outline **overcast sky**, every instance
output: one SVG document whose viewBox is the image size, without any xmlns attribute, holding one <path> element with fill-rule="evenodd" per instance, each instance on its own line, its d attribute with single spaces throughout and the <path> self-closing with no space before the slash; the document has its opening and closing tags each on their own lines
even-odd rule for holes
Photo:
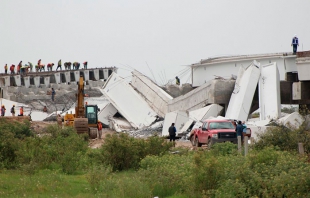
<svg viewBox="0 0 310 198">
<path fill-rule="evenodd" d="M 201 59 L 217 56 L 283 52 L 292 52 L 290 44 L 292 37 L 297 34 L 300 41 L 300 50 L 310 50 L 310 27 L 309 23 L 310 13 L 310 0 L 304 0 L 297 1 L 287 0 L 149 0 L 0 0 L 0 72 L 4 72 L 4 65 L 8 63 L 17 65 L 19 61 L 37 63 L 38 59 L 42 59 L 42 63 L 46 64 L 53 61 L 56 65 L 58 60 L 67 61 L 89 62 L 89 67 L 104 67 L 115 66 L 119 68 L 118 73 L 127 79 L 133 67 L 161 84 L 177 76 L 181 76 L 181 83 L 189 80 L 189 68 L 185 66 L 197 62 Z"/>
</svg>

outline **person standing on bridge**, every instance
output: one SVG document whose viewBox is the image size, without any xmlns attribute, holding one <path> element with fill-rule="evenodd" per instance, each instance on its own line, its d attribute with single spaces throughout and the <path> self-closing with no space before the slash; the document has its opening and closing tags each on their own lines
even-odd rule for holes
<svg viewBox="0 0 310 198">
<path fill-rule="evenodd" d="M 47 69 L 48 71 L 52 71 L 52 67 L 54 66 L 54 63 L 48 63 L 47 65 Z"/>
<path fill-rule="evenodd" d="M 293 46 L 293 54 L 296 54 L 297 50 L 297 48 L 299 45 L 298 38 L 296 34 L 295 34 L 292 40 L 291 46 Z"/>
<path fill-rule="evenodd" d="M 84 65 L 84 69 L 87 69 L 87 66 L 88 62 L 86 61 L 82 64 Z"/>
<path fill-rule="evenodd" d="M 20 74 L 20 70 L 22 66 L 22 61 L 20 61 L 17 67 L 17 74 Z"/>
<path fill-rule="evenodd" d="M 15 65 L 13 63 L 10 67 L 11 74 L 12 74 L 16 73 L 14 72 L 15 68 Z"/>
<path fill-rule="evenodd" d="M 14 103 L 11 109 L 11 112 L 12 116 L 15 116 L 15 106 Z"/>
<path fill-rule="evenodd" d="M 5 74 L 7 74 L 8 67 L 6 63 L 4 67 L 5 70 Z"/>
<path fill-rule="evenodd" d="M 34 71 L 33 70 L 33 64 L 30 62 L 28 62 L 30 68 L 30 72 Z"/>
<path fill-rule="evenodd" d="M 61 71 L 62 69 L 61 58 L 58 62 L 58 67 L 57 65 L 56 71 L 57 71 L 59 67 Z"/>
</svg>

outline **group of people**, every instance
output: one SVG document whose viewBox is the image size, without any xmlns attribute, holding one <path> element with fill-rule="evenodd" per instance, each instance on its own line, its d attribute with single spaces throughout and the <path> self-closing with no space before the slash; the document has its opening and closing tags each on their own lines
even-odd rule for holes
<svg viewBox="0 0 310 198">
<path fill-rule="evenodd" d="M 24 64 L 21 60 L 17 66 L 16 71 L 15 73 L 15 66 L 13 63 L 9 68 L 7 63 L 4 67 L 5 74 L 8 74 L 8 69 L 10 70 L 10 74 L 21 74 L 21 75 L 25 74 L 29 72 L 33 72 L 33 64 L 30 62 Z M 65 62 L 64 64 L 65 70 L 71 70 L 71 65 L 73 66 L 73 70 L 78 70 L 80 67 L 80 63 L 78 62 L 72 62 L 74 63 L 69 62 Z M 38 72 L 45 71 L 45 65 L 41 63 L 41 59 L 39 59 L 37 65 L 35 65 L 35 71 Z M 54 63 L 48 63 L 46 66 L 47 66 L 47 71 L 52 71 L 53 69 Z M 57 66 L 56 71 L 59 69 L 62 70 L 62 63 L 61 58 L 58 62 Z M 84 65 L 84 69 L 87 69 L 88 62 L 86 61 L 82 64 Z"/>
<path fill-rule="evenodd" d="M 3 106 L 2 104 L 1 109 L 1 116 L 5 116 L 6 109 L 4 104 Z M 10 111 L 13 117 L 14 115 L 15 117 L 15 106 L 13 103 L 13 106 L 12 106 Z M 22 106 L 20 108 L 20 114 L 17 115 L 19 116 L 23 116 L 24 110 Z"/>
</svg>

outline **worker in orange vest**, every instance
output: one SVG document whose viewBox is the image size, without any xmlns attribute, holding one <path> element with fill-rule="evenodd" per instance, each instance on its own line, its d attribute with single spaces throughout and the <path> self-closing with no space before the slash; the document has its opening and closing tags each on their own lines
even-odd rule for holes
<svg viewBox="0 0 310 198">
<path fill-rule="evenodd" d="M 17 116 L 23 116 L 23 107 L 20 107 L 20 114 Z"/>
<path fill-rule="evenodd" d="M 16 73 L 14 72 L 15 68 L 15 65 L 13 63 L 10 67 L 11 74 L 12 74 Z"/>
<path fill-rule="evenodd" d="M 20 61 L 17 67 L 17 74 L 20 74 L 20 70 L 22 66 L 22 61 Z"/>
<path fill-rule="evenodd" d="M 54 63 L 48 63 L 47 65 L 47 69 L 48 71 L 52 71 L 52 67 L 54 66 Z"/>
<path fill-rule="evenodd" d="M 1 116 L 4 116 L 5 114 L 6 109 L 4 105 L 2 105 L 1 110 Z"/>
</svg>

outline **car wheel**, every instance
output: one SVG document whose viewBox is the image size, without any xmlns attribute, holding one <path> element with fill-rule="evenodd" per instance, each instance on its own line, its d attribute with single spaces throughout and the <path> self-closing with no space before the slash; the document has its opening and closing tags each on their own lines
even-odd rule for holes
<svg viewBox="0 0 310 198">
<path fill-rule="evenodd" d="M 192 146 L 195 146 L 195 136 L 194 135 L 190 137 L 192 138 L 190 140 L 192 144 Z"/>
<path fill-rule="evenodd" d="M 208 140 L 208 148 L 210 149 L 211 148 L 213 144 L 210 138 Z"/>
<path fill-rule="evenodd" d="M 195 146 L 200 147 L 202 146 L 201 142 L 200 144 L 197 136 L 195 139 Z"/>
</svg>

